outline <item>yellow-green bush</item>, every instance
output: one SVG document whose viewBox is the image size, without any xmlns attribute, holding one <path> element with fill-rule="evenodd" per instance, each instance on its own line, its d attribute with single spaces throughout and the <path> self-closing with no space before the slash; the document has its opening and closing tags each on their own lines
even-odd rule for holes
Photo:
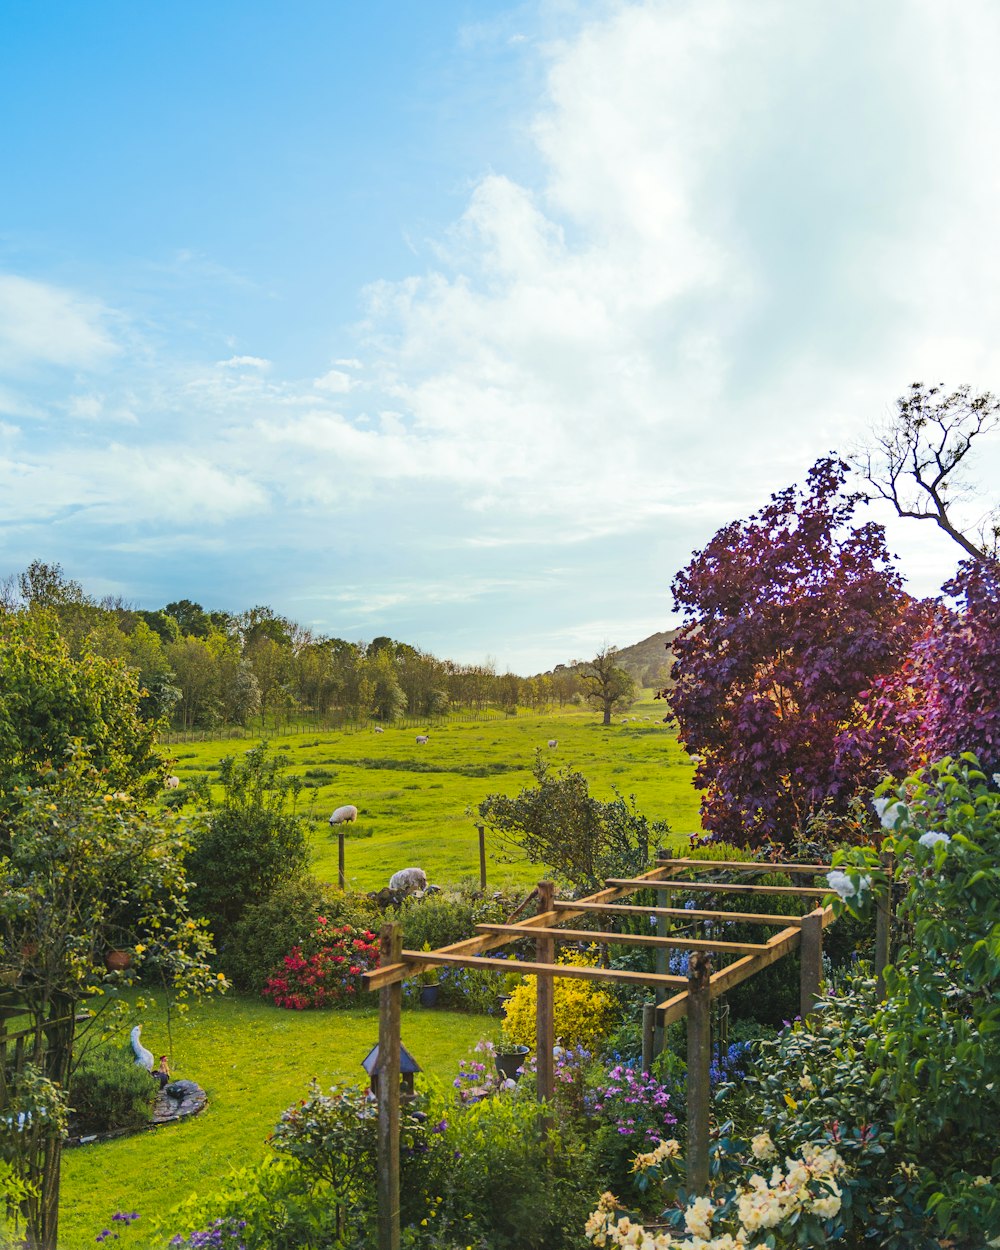
<svg viewBox="0 0 1000 1250">
<path fill-rule="evenodd" d="M 554 984 L 554 1018 L 556 1039 L 566 1047 L 581 1045 L 591 1050 L 614 1026 L 617 1006 L 615 999 L 596 982 L 557 977 Z M 504 1031 L 513 1042 L 534 1047 L 536 1037 L 536 978 L 528 975 L 523 983 L 514 989 L 507 1004 Z M 565 952 L 558 962 L 565 965 L 596 966 L 596 957 L 591 951 L 581 952 Z"/>
</svg>

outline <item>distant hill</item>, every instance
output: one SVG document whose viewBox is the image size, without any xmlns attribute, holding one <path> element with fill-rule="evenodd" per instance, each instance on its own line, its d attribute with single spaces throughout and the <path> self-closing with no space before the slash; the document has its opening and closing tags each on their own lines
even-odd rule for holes
<svg viewBox="0 0 1000 1250">
<path fill-rule="evenodd" d="M 668 685 L 668 676 L 672 658 L 670 651 L 670 646 L 680 630 L 674 629 L 668 631 L 658 632 L 645 639 L 630 646 L 618 649 L 616 659 L 617 663 L 634 677 L 637 682 L 649 686 Z"/>
<path fill-rule="evenodd" d="M 637 643 L 617 649 L 615 658 L 617 664 L 631 674 L 638 684 L 656 688 L 670 684 L 669 671 L 672 664 L 671 643 L 680 632 L 678 628 L 656 633 Z M 551 672 L 556 675 L 564 671 L 572 672 L 589 664 L 586 660 L 575 659 L 566 664 L 558 664 Z"/>
</svg>

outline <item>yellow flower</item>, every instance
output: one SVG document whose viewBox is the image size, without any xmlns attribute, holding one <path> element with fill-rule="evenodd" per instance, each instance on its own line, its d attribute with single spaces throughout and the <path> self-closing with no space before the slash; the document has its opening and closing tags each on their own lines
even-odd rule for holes
<svg viewBox="0 0 1000 1250">
<path fill-rule="evenodd" d="M 141 943 L 137 943 L 134 947 L 134 953 L 138 955 L 142 953 L 147 949 L 145 945 Z"/>
</svg>

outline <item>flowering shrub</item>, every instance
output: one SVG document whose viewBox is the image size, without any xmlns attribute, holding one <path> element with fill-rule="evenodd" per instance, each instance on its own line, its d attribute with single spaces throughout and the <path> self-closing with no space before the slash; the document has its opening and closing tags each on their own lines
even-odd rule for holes
<svg viewBox="0 0 1000 1250">
<path fill-rule="evenodd" d="M 1000 778 L 988 779 L 971 753 L 955 759 L 946 758 L 892 786 L 882 785 L 875 807 L 888 834 L 882 849 L 893 852 L 893 878 L 906 893 L 898 909 L 898 949 L 884 976 L 887 997 L 868 1016 L 863 1058 L 886 1104 L 886 1120 L 892 1123 L 893 1150 L 914 1201 L 919 1228 L 930 1221 L 932 1233 L 961 1245 L 982 1245 L 982 1234 L 1000 1228 L 1000 1188 L 981 1172 L 1000 1155 L 1000 798 Z M 873 896 L 886 891 L 886 877 L 875 852 L 854 848 L 835 857 L 836 870 L 847 876 L 853 888 L 838 891 L 835 907 L 855 914 L 870 909 Z M 915 1246 L 908 1219 L 894 1246 Z"/>
<path fill-rule="evenodd" d="M 348 1005 L 354 1002 L 362 986 L 361 977 L 364 972 L 378 967 L 379 951 L 375 934 L 366 929 L 357 929 L 350 925 L 332 926 L 321 915 L 308 938 L 284 957 L 283 966 L 269 976 L 262 993 L 278 1006 L 297 1010 Z"/>
<path fill-rule="evenodd" d="M 655 1230 L 618 1214 L 620 1205 L 612 1193 L 605 1193 L 586 1225 L 586 1234 L 596 1246 L 633 1246 L 648 1250 L 750 1250 L 754 1248 L 822 1247 L 843 1234 L 841 1177 L 846 1165 L 830 1143 L 805 1143 L 796 1157 L 786 1156 L 783 1168 L 769 1133 L 761 1132 L 749 1143 L 724 1137 L 714 1147 L 709 1194 L 693 1197 L 687 1194 L 679 1181 L 684 1169 L 677 1140 L 660 1141 L 653 1150 L 635 1157 L 633 1168 L 641 1191 L 658 1184 L 669 1204 Z"/>
<path fill-rule="evenodd" d="M 609 1071 L 606 1084 L 597 1088 L 593 1108 L 594 1114 L 610 1123 L 617 1135 L 625 1139 L 631 1148 L 660 1140 L 664 1130 L 677 1123 L 677 1117 L 668 1109 L 671 1093 L 669 1088 L 647 1073 L 638 1073 L 628 1067 L 617 1065 Z"/>
<path fill-rule="evenodd" d="M 612 995 L 593 982 L 557 977 L 554 982 L 554 1018 L 555 1036 L 566 1047 L 582 1046 L 593 1050 L 607 1032 L 613 1027 L 617 1005 Z M 506 1007 L 505 1031 L 512 1041 L 534 1047 L 536 1036 L 536 992 L 535 977 L 527 976 L 523 984 L 514 988 Z M 591 951 L 566 951 L 559 957 L 559 963 L 574 966 L 596 966 L 596 955 Z"/>
</svg>

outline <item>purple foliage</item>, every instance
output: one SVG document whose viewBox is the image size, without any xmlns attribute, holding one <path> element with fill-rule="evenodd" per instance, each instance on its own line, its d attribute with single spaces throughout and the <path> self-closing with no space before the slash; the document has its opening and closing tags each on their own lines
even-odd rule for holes
<svg viewBox="0 0 1000 1250">
<path fill-rule="evenodd" d="M 705 790 L 701 812 L 706 829 L 735 844 L 788 843 L 801 833 L 809 816 L 821 806 L 842 813 L 857 790 L 904 766 L 908 761 L 907 717 L 894 682 L 924 619 L 892 567 L 881 525 L 849 525 L 857 500 L 843 492 L 847 464 L 833 457 L 814 464 L 804 489 L 795 485 L 773 495 L 769 504 L 748 519 L 726 525 L 674 580 L 674 603 L 686 613 L 686 625 L 673 644 L 675 687 L 668 693 L 686 747 L 700 756 L 695 782 Z"/>
<path fill-rule="evenodd" d="M 987 774 L 1000 770 L 1000 565 L 996 561 L 963 561 L 956 576 L 942 588 L 958 602 L 958 611 L 940 610 L 933 628 L 916 647 L 916 670 L 924 701 L 920 743 L 929 759 L 974 751 Z"/>
</svg>

